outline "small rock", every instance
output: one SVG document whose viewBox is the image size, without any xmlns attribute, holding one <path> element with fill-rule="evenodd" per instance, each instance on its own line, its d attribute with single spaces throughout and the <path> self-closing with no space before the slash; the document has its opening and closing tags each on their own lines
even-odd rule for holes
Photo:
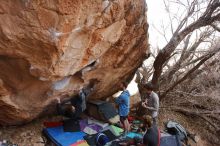
<svg viewBox="0 0 220 146">
<path fill-rule="evenodd" d="M 199 136 L 195 136 L 195 138 L 194 138 L 196 142 L 199 142 L 200 138 Z"/>
<path fill-rule="evenodd" d="M 21 137 L 25 137 L 27 133 L 26 132 L 22 132 L 20 135 Z"/>
<path fill-rule="evenodd" d="M 30 136 L 34 136 L 35 134 L 36 133 L 32 132 L 31 131 Z"/>
</svg>

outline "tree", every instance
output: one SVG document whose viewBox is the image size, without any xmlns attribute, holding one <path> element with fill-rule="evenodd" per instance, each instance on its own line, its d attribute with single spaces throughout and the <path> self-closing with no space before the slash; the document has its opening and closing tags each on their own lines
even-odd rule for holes
<svg viewBox="0 0 220 146">
<path fill-rule="evenodd" d="M 172 36 L 165 46 L 155 55 L 155 59 L 153 64 L 153 68 L 147 68 L 143 66 L 137 73 L 139 82 L 141 87 L 141 83 L 140 79 L 142 79 L 142 82 L 150 81 L 150 76 L 153 76 L 151 81 L 155 86 L 159 85 L 161 89 L 165 83 L 167 89 L 163 89 L 162 98 L 172 89 L 177 85 L 183 81 L 191 74 L 204 64 L 206 60 L 207 60 L 216 54 L 220 49 L 213 49 L 216 51 L 209 49 L 214 45 L 218 48 L 218 44 L 216 38 L 216 33 L 220 30 L 216 23 L 220 21 L 220 0 L 210 0 L 209 2 L 201 0 L 193 0 L 190 4 L 189 0 L 184 3 L 179 0 L 167 1 L 164 0 L 164 4 L 167 12 L 169 15 L 170 24 L 170 28 Z M 186 11 L 184 17 L 178 16 L 175 14 L 171 15 L 170 6 L 171 4 L 180 5 L 184 7 Z M 165 33 L 168 33 L 164 29 L 162 35 L 168 40 Z M 175 20 L 178 24 L 174 31 L 175 24 Z M 144 77 L 140 78 L 140 73 Z M 169 86 L 166 85 L 169 83 Z M 181 20 L 178 18 L 182 18 Z"/>
<path fill-rule="evenodd" d="M 219 145 L 220 141 L 219 137 L 220 133 L 220 121 L 219 114 L 220 100 L 216 100 L 213 96 L 218 96 L 220 93 L 216 88 L 220 88 L 220 62 L 219 58 L 220 52 L 220 38 L 219 40 L 220 32 L 220 0 L 185 0 L 184 2 L 181 0 L 164 0 L 164 3 L 168 16 L 170 22 L 168 26 L 162 25 L 162 29 L 156 28 L 154 30 L 162 35 L 167 42 L 165 46 L 161 49 L 155 48 L 156 52 L 152 52 L 151 59 L 153 59 L 153 64 L 144 64 L 137 72 L 137 76 L 136 80 L 138 83 L 140 94 L 142 94 L 142 84 L 148 82 L 152 82 L 158 89 L 160 96 L 161 112 L 169 110 L 174 111 L 186 116 L 201 122 L 197 122 L 211 131 L 210 138 L 207 138 L 214 144 Z M 181 6 L 184 10 L 184 13 L 172 12 L 171 5 Z M 211 92 L 218 92 L 216 95 Z M 167 34 L 171 34 L 170 39 Z"/>
</svg>

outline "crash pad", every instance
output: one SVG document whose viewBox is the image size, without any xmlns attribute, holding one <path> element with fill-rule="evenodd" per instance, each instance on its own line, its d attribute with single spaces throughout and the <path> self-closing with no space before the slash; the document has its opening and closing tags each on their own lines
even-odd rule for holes
<svg viewBox="0 0 220 146">
<path fill-rule="evenodd" d="M 105 118 L 109 120 L 110 119 L 116 116 L 117 115 L 118 115 L 117 111 L 111 103 L 107 102 L 105 103 L 104 103 L 99 106 L 99 110 L 103 115 Z"/>
<path fill-rule="evenodd" d="M 120 136 L 124 130 L 116 126 L 112 125 L 106 127 L 102 130 L 104 131 L 105 130 L 109 130 L 116 136 Z"/>
<path fill-rule="evenodd" d="M 86 133 L 92 135 L 90 134 L 95 134 L 99 132 L 102 128 L 101 126 L 94 123 L 89 122 L 91 123 L 89 123 L 87 119 L 83 119 L 85 120 L 80 120 L 79 124 L 80 122 L 80 130 Z"/>
<path fill-rule="evenodd" d="M 71 146 L 89 146 L 87 142 L 84 140 L 80 140 L 82 141 L 79 141 L 75 143 L 70 145 Z"/>
<path fill-rule="evenodd" d="M 111 125 L 112 129 L 114 130 L 114 134 L 116 134 L 116 136 L 122 135 L 121 134 L 124 130 L 120 128 L 113 125 Z"/>
<path fill-rule="evenodd" d="M 64 126 L 61 126 L 57 127 L 45 128 L 43 131 L 48 138 L 58 146 L 70 146 L 70 145 L 75 143 L 80 140 L 84 140 L 83 138 L 86 134 L 82 132 L 64 132 L 63 127 Z"/>
<path fill-rule="evenodd" d="M 181 146 L 181 143 L 179 137 L 175 135 L 171 135 L 169 136 L 165 136 L 160 138 L 160 146 Z"/>
<path fill-rule="evenodd" d="M 104 128 L 110 124 L 106 123 L 93 119 L 88 119 L 88 123 L 89 125 L 94 124 L 98 125 L 103 128 Z"/>
<path fill-rule="evenodd" d="M 107 121 L 111 123 L 118 122 L 119 120 L 119 116 L 118 116 L 116 108 L 112 105 L 114 104 L 105 101 L 95 100 L 91 101 L 86 102 L 88 103 L 88 107 L 87 108 L 89 116 L 93 117 L 93 118 L 103 121 L 107 122 L 105 121 Z"/>
</svg>

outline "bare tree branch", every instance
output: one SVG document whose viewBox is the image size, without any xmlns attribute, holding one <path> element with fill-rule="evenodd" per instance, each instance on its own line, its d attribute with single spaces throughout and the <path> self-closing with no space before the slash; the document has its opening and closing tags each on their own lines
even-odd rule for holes
<svg viewBox="0 0 220 146">
<path fill-rule="evenodd" d="M 192 36 L 190 35 L 186 38 L 185 45 L 180 58 L 171 69 L 167 70 L 167 72 L 163 75 L 162 75 L 161 79 L 162 81 L 165 77 L 166 79 L 166 80 L 170 81 L 174 73 L 180 69 L 181 68 L 185 67 L 187 65 L 182 65 L 183 62 L 193 53 L 204 40 L 205 39 L 211 35 L 213 31 L 212 31 L 206 30 L 208 31 L 203 32 L 200 36 L 198 40 L 199 41 L 197 41 L 187 50 L 186 51 L 189 42 L 189 38 Z M 202 56 L 201 58 L 196 61 L 198 61 L 202 59 Z M 190 65 L 189 63 L 188 65 Z"/>
<path fill-rule="evenodd" d="M 218 131 L 219 129 L 219 127 L 215 125 L 211 120 L 210 122 L 210 118 L 209 120 L 206 116 L 202 115 L 204 113 L 200 112 L 196 112 L 192 110 L 187 110 L 182 108 L 176 107 L 170 107 L 172 108 L 167 108 L 174 111 L 180 112 L 187 115 L 193 115 L 201 118 L 207 122 L 215 129 Z M 206 113 L 208 112 L 203 112 Z"/>
<path fill-rule="evenodd" d="M 220 51 L 220 43 L 216 44 L 216 45 L 212 52 L 207 53 L 209 54 L 204 55 L 202 60 L 199 60 L 201 61 L 190 70 L 180 79 L 176 82 L 164 92 L 161 96 L 161 97 L 165 97 L 166 94 L 174 88 L 180 83 L 187 79 L 187 77 L 200 67 L 200 66 L 204 64 L 205 60 L 206 61 L 213 56 L 218 52 Z"/>
<path fill-rule="evenodd" d="M 217 31 L 220 32 L 220 28 L 213 24 L 210 25 Z"/>
<path fill-rule="evenodd" d="M 212 16 L 213 12 L 220 7 L 220 3 L 219 0 L 211 0 L 206 10 L 203 14 L 199 19 L 182 30 L 182 31 L 175 33 L 168 43 L 159 53 L 156 58 L 154 62 L 154 70 L 155 70 L 153 75 L 152 82 L 154 85 L 158 84 L 159 79 L 161 75 L 163 67 L 163 65 L 167 60 L 172 53 L 179 44 L 187 35 L 195 30 L 204 26 L 210 25 L 215 22 L 220 20 L 220 13 L 216 14 L 217 15 Z M 185 23 L 186 20 L 183 20 L 183 21 L 180 25 L 177 29 L 178 31 L 180 26 L 181 28 L 182 23 Z M 191 15 L 190 10 L 188 15 Z M 192 10 L 195 8 L 193 7 L 190 9 Z"/>
<path fill-rule="evenodd" d="M 171 14 L 169 9 L 169 5 L 167 4 L 165 0 L 163 0 L 163 2 L 165 6 L 165 10 L 167 11 L 169 18 L 170 22 L 172 22 Z M 174 34 L 173 23 L 170 23 L 170 27 L 172 34 Z"/>
</svg>

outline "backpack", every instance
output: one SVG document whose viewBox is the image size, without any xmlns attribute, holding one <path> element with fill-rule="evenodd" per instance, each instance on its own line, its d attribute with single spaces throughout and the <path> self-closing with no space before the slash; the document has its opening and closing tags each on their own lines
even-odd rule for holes
<svg viewBox="0 0 220 146">
<path fill-rule="evenodd" d="M 99 146 L 103 146 L 110 141 L 108 137 L 103 133 L 99 133 L 96 137 L 96 145 Z"/>
<path fill-rule="evenodd" d="M 168 121 L 165 126 L 167 130 L 167 132 L 173 135 L 177 135 L 180 139 L 182 141 L 188 141 L 188 137 L 187 137 L 188 135 L 186 129 L 180 124 L 174 121 Z"/>
</svg>

